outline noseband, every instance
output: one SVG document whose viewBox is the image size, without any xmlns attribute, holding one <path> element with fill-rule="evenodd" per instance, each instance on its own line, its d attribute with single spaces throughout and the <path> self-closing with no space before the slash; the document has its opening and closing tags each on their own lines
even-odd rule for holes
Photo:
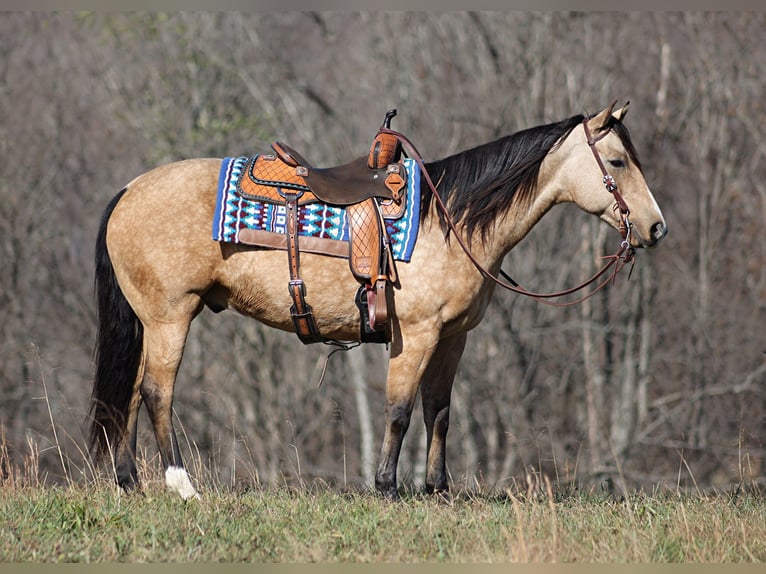
<svg viewBox="0 0 766 574">
<path fill-rule="evenodd" d="M 504 281 L 484 268 L 472 254 L 460 235 L 424 164 L 422 157 L 412 142 L 404 134 L 383 126 L 379 131 L 391 134 L 398 138 L 421 169 L 422 174 L 440 209 L 450 230 L 469 259 L 481 274 L 498 285 L 517 294 L 528 296 L 542 303 L 562 307 L 576 304 L 591 297 L 616 278 L 617 274 L 628 264 L 633 264 L 635 260 L 635 248 L 630 245 L 629 238 L 632 226 L 628 217 L 630 212 L 614 179 L 607 171 L 596 148 L 595 144 L 606 136 L 610 130 L 605 131 L 594 139 L 587 125 L 588 118 L 584 118 L 583 124 L 588 144 L 603 175 L 603 181 L 606 188 L 614 197 L 616 201 L 615 209 L 619 209 L 621 222 L 620 229 L 623 239 L 619 249 L 615 254 L 601 258 L 608 261 L 600 270 L 589 279 L 578 285 L 566 290 L 550 293 L 539 293 L 528 291 L 522 287 L 501 269 L 500 273 L 506 281 Z M 602 278 L 611 267 L 613 271 L 595 287 L 593 291 L 573 301 L 558 303 L 547 300 L 572 294 L 578 292 Z"/>
<path fill-rule="evenodd" d="M 588 144 L 603 175 L 603 182 L 606 190 L 614 196 L 616 202 L 615 211 L 619 210 L 621 223 L 620 227 L 620 231 L 623 237 L 623 242 L 629 244 L 629 237 L 632 229 L 632 225 L 629 220 L 630 211 L 622 195 L 614 178 L 608 173 L 596 147 L 596 143 L 608 135 L 611 130 L 606 130 L 598 136 L 594 137 L 591 132 L 588 125 L 588 118 L 583 119 L 583 126 Z"/>
</svg>

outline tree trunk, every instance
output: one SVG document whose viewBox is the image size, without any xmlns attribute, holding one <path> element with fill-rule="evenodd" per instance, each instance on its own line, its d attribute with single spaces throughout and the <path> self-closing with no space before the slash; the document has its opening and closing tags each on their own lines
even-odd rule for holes
<svg viewBox="0 0 766 574">
<path fill-rule="evenodd" d="M 365 485 L 370 486 L 374 485 L 375 460 L 372 421 L 372 417 L 369 404 L 366 376 L 366 364 L 363 349 L 354 349 L 346 353 L 347 362 L 354 391 L 359 422 L 360 442 L 360 472 Z"/>
<path fill-rule="evenodd" d="M 604 352 L 604 335 L 601 327 L 605 305 L 596 297 L 591 297 L 582 302 L 580 307 L 581 319 L 582 345 L 586 392 L 587 419 L 591 474 L 600 474 L 605 469 L 608 450 L 605 444 L 606 437 L 604 431 L 607 422 L 604 391 L 607 380 Z M 605 234 L 603 226 L 598 226 L 594 234 L 594 222 L 588 221 L 582 224 L 583 253 L 594 253 L 602 245 Z M 588 276 L 594 272 L 593 260 L 588 257 L 586 267 Z"/>
</svg>

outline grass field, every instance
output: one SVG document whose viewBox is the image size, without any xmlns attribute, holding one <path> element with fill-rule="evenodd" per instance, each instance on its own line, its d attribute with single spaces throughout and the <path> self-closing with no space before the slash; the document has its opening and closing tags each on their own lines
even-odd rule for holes
<svg viewBox="0 0 766 574">
<path fill-rule="evenodd" d="M 401 502 L 390 503 L 371 490 L 331 486 L 320 482 L 298 486 L 260 486 L 256 479 L 234 487 L 225 483 L 193 456 L 191 470 L 203 498 L 186 502 L 165 488 L 164 475 L 158 457 L 140 457 L 139 472 L 143 494 L 126 494 L 117 488 L 107 470 L 88 463 L 84 469 L 72 466 L 61 449 L 57 449 L 64 473 L 55 484 L 40 470 L 38 448 L 20 463 L 14 464 L 4 443 L 0 443 L 0 562 L 48 563 L 55 562 L 231 562 L 317 562 L 594 563 L 759 563 L 766 562 L 766 492 L 757 482 L 743 483 L 733 492 L 687 492 L 680 488 L 656 487 L 652 493 L 635 492 L 619 498 L 595 491 L 577 491 L 572 484 L 552 485 L 547 477 L 534 473 L 503 491 L 455 489 L 449 497 L 403 492 Z"/>
<path fill-rule="evenodd" d="M 160 480 L 149 481 L 142 496 L 122 494 L 106 480 L 86 485 L 55 486 L 3 485 L 0 489 L 0 562 L 408 562 L 766 562 L 766 497 L 761 493 L 679 495 L 673 492 L 635 493 L 622 500 L 581 493 L 558 494 L 549 485 L 537 492 L 487 494 L 456 492 L 448 499 L 405 493 L 401 502 L 391 504 L 369 491 L 344 491 L 326 486 L 257 488 L 240 491 L 219 487 L 202 488 L 203 499 L 186 502 L 165 490 Z"/>
</svg>

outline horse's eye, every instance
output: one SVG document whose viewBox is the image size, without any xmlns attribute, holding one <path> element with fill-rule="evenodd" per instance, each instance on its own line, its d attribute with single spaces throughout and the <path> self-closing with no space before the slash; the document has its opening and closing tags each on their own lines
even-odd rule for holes
<svg viewBox="0 0 766 574">
<path fill-rule="evenodd" d="M 612 167 L 617 168 L 623 168 L 625 167 L 625 163 L 623 160 L 619 159 L 611 159 L 613 160 L 608 160 L 609 163 Z"/>
</svg>

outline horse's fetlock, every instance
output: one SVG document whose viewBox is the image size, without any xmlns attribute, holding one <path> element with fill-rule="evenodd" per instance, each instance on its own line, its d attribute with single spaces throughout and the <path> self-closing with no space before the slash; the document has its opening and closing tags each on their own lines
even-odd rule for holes
<svg viewBox="0 0 766 574">
<path fill-rule="evenodd" d="M 375 485 L 376 489 L 381 495 L 390 500 L 398 500 L 398 494 L 396 480 L 396 471 L 384 468 L 379 468 L 375 477 Z"/>
<path fill-rule="evenodd" d="M 396 501 L 400 500 L 398 490 L 395 484 L 391 483 L 383 484 L 382 482 L 380 485 L 376 479 L 376 490 L 386 499 L 390 501 Z"/>
<path fill-rule="evenodd" d="M 426 480 L 425 486 L 425 490 L 427 494 L 449 493 L 449 488 L 446 476 L 442 475 L 431 480 Z"/>
</svg>

